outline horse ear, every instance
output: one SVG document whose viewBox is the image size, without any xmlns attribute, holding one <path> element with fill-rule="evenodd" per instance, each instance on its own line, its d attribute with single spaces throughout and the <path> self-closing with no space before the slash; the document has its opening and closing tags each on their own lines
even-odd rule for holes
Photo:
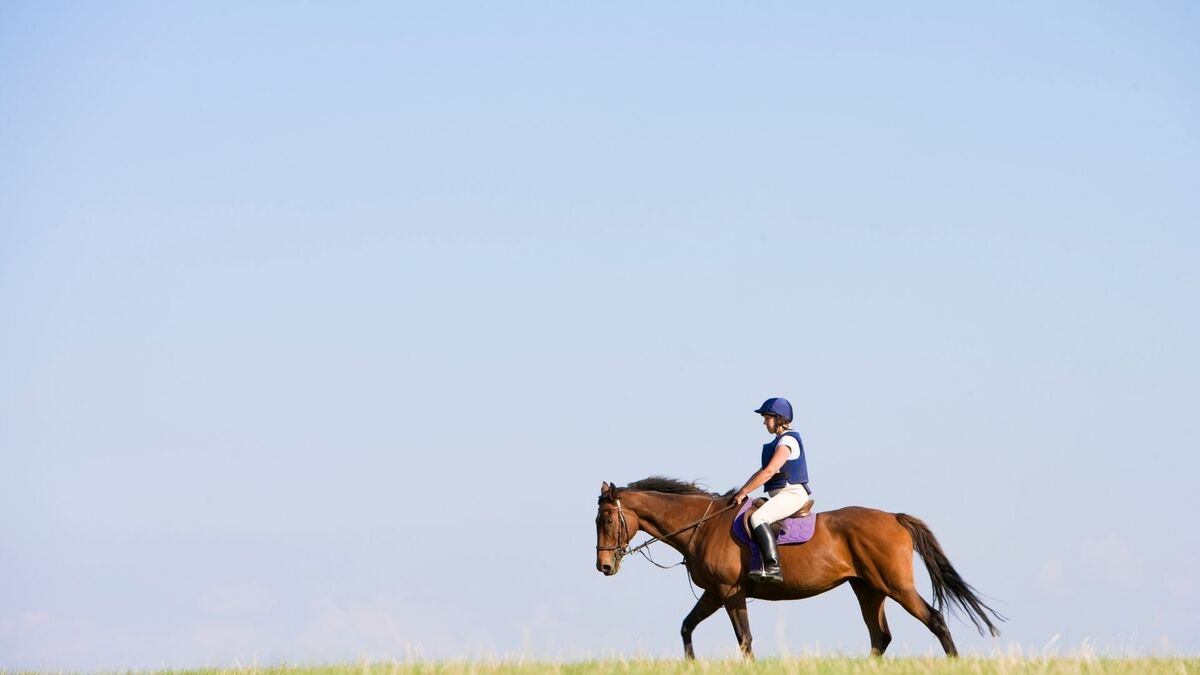
<svg viewBox="0 0 1200 675">
<path fill-rule="evenodd" d="M 609 490 L 610 486 L 608 482 L 602 482 L 600 490 L 601 495 L 606 495 Z"/>
</svg>

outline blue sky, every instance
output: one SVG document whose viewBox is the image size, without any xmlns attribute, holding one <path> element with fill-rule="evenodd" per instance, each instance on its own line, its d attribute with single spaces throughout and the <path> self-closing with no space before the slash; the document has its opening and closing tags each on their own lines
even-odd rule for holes
<svg viewBox="0 0 1200 675">
<path fill-rule="evenodd" d="M 679 654 L 678 624 L 693 603 L 684 574 L 635 562 L 610 579 L 592 569 L 598 483 L 666 473 L 727 490 L 754 471 L 763 430 L 751 410 L 770 395 L 794 401 L 820 509 L 856 504 L 915 514 L 929 522 L 959 570 L 1011 618 L 997 641 L 952 623 L 960 648 L 978 652 L 1094 649 L 1120 653 L 1200 652 L 1200 540 L 1186 515 L 1197 469 L 1199 191 L 1197 8 L 1187 3 L 864 4 L 833 7 L 779 3 L 732 7 L 704 3 L 352 5 L 114 3 L 108 6 L 8 2 L 0 5 L 0 639 L 0 667 L 83 670 L 370 658 Z M 810 601 L 749 607 L 759 654 L 868 650 L 867 637 L 850 590 L 842 587 Z M 938 647 L 929 632 L 891 604 L 895 653 L 926 654 Z M 695 633 L 700 656 L 729 655 L 736 645 L 726 619 L 716 615 Z"/>
</svg>

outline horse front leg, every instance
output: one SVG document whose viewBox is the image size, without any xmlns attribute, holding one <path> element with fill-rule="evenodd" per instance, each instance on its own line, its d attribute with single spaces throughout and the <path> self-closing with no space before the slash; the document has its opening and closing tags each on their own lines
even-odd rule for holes
<svg viewBox="0 0 1200 675">
<path fill-rule="evenodd" d="M 718 594 L 710 590 L 705 590 L 694 607 L 683 621 L 681 632 L 685 653 L 685 658 L 694 661 L 695 657 L 692 642 L 692 633 L 698 624 L 713 614 L 722 604 Z"/>
<path fill-rule="evenodd" d="M 743 657 L 750 660 L 754 659 L 752 651 L 752 640 L 746 603 L 746 596 L 744 591 L 739 591 L 727 597 L 723 603 L 732 623 Z"/>
</svg>

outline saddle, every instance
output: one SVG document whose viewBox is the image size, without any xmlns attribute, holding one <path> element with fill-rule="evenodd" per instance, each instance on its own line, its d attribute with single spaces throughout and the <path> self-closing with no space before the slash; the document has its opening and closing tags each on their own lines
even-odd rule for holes
<svg viewBox="0 0 1200 675">
<path fill-rule="evenodd" d="M 770 526 L 777 538 L 780 536 L 783 526 L 783 521 L 794 518 L 803 518 L 811 515 L 811 510 L 815 503 L 813 499 L 808 499 L 796 512 L 782 519 L 771 524 Z M 767 499 L 759 497 L 755 499 L 750 507 L 744 513 L 742 518 L 744 527 L 746 532 L 751 532 L 749 521 L 750 515 L 766 503 Z"/>
<path fill-rule="evenodd" d="M 810 512 L 814 501 L 810 499 L 793 515 L 771 524 L 778 545 L 801 544 L 810 540 L 815 533 L 816 523 L 819 516 Z M 733 537 L 749 548 L 750 569 L 762 569 L 761 553 L 753 540 L 749 527 L 749 515 L 767 500 L 759 498 L 751 502 L 747 499 L 733 521 L 732 530 Z"/>
</svg>

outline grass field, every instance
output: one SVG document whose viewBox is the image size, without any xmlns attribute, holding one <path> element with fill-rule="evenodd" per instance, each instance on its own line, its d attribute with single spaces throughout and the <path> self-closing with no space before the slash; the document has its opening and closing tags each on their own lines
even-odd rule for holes
<svg viewBox="0 0 1200 675">
<path fill-rule="evenodd" d="M 174 675 L 441 675 L 464 674 L 493 675 L 587 675 L 611 673 L 638 675 L 678 674 L 749 675 L 809 674 L 814 675 L 945 675 L 962 673 L 979 675 L 1029 673 L 1053 675 L 1163 673 L 1200 674 L 1200 658 L 1128 658 L 1056 657 L 1044 658 L 970 657 L 953 660 L 942 658 L 887 658 L 879 661 L 865 658 L 814 657 L 785 659 L 765 659 L 750 663 L 734 660 L 701 660 L 691 664 L 678 660 L 609 660 L 567 663 L 549 663 L 510 661 L 481 661 L 367 664 L 319 667 L 280 667 L 173 671 Z"/>
</svg>

